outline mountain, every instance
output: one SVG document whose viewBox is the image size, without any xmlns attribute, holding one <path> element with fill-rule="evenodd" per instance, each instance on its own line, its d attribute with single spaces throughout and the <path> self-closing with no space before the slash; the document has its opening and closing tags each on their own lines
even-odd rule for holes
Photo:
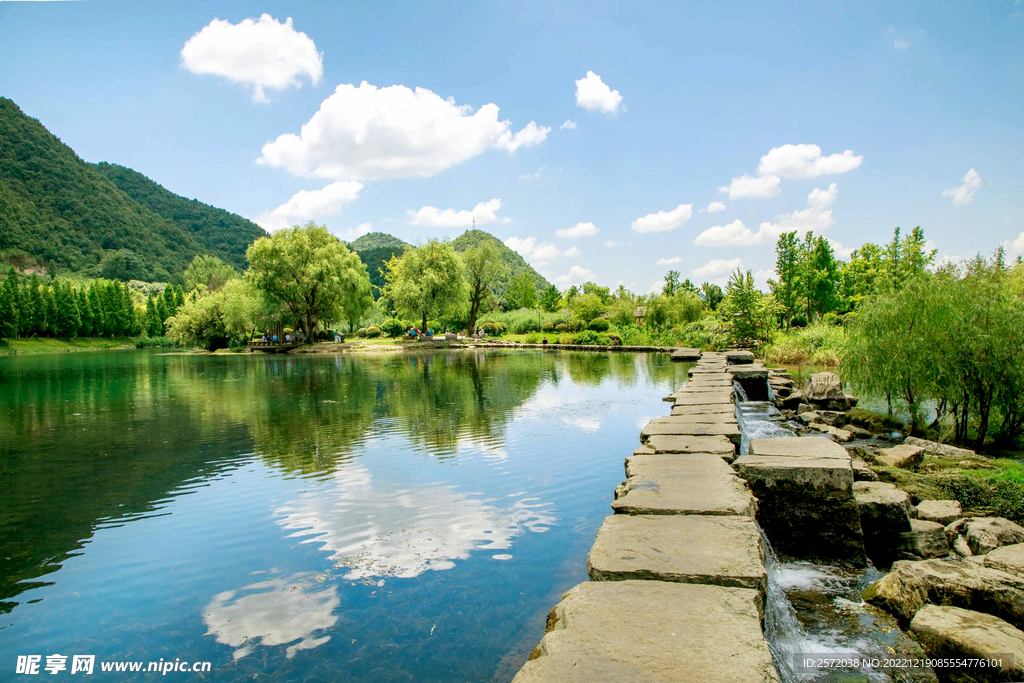
<svg viewBox="0 0 1024 683">
<path fill-rule="evenodd" d="M 385 269 L 385 263 L 393 256 L 400 256 L 412 245 L 394 236 L 378 232 L 370 232 L 348 244 L 349 248 L 355 251 L 368 269 L 371 283 L 376 287 L 383 287 L 384 279 L 380 272 Z M 374 289 L 374 297 L 379 296 L 379 290 Z"/>
<path fill-rule="evenodd" d="M 267 234 L 263 228 L 240 216 L 193 199 L 188 199 L 173 193 L 144 175 L 133 170 L 119 165 L 101 162 L 94 167 L 132 199 L 159 216 L 171 221 L 191 235 L 198 245 L 241 270 L 247 267 L 246 250 L 256 239 Z"/>
<path fill-rule="evenodd" d="M 30 261 L 45 263 L 51 271 L 68 271 L 90 275 L 113 272 L 131 273 L 130 277 L 153 281 L 178 281 L 191 259 L 198 254 L 214 254 L 239 267 L 245 267 L 244 250 L 258 236 L 265 234 L 259 227 L 231 213 L 175 195 L 139 173 L 119 166 L 87 163 L 36 120 L 28 116 L 10 99 L 0 97 L 0 257 L 15 263 Z"/>
<path fill-rule="evenodd" d="M 539 297 L 551 284 L 533 268 L 516 252 L 492 235 L 481 230 L 474 229 L 467 231 L 453 241 L 452 244 L 456 251 L 461 253 L 486 241 L 493 242 L 498 249 L 502 260 L 508 269 L 508 276 L 499 282 L 495 289 L 498 294 L 502 294 L 512 279 L 525 272 L 533 278 Z"/>
</svg>

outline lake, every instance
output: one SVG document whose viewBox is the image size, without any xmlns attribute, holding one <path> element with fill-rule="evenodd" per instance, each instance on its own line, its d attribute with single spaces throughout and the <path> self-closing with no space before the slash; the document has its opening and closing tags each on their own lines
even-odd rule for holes
<svg viewBox="0 0 1024 683">
<path fill-rule="evenodd" d="M 476 350 L 418 355 L 196 355 L 127 351 L 0 358 L 0 657 L 6 678 L 19 655 L 66 655 L 68 676 L 73 655 L 94 654 L 97 675 L 102 662 L 211 662 L 211 673 L 172 672 L 169 678 L 224 681 L 509 681 L 541 637 L 547 612 L 568 588 L 586 579 L 586 557 L 644 423 L 669 411 L 662 398 L 684 382 L 689 365 L 671 363 L 667 355 Z M 136 680 L 139 674 L 109 672 L 103 680 Z"/>
</svg>

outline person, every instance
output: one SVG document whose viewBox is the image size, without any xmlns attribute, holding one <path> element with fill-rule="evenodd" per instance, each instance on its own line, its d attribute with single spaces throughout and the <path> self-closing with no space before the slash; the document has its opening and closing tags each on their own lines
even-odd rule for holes
<svg viewBox="0 0 1024 683">
<path fill-rule="evenodd" d="M 427 336 L 428 336 L 432 337 L 433 335 L 434 334 L 432 329 L 428 329 L 427 332 Z"/>
<path fill-rule="evenodd" d="M 548 344 L 548 341 L 546 337 L 542 339 L 542 344 Z"/>
<path fill-rule="evenodd" d="M 334 337 L 335 343 L 341 343 L 339 332 L 336 331 Z"/>
<path fill-rule="evenodd" d="M 276 343 L 278 342 L 278 336 L 279 335 L 275 334 L 273 336 L 273 342 Z"/>
<path fill-rule="evenodd" d="M 291 337 L 290 333 L 286 333 L 285 336 L 285 343 L 290 343 L 291 341 Z"/>
</svg>

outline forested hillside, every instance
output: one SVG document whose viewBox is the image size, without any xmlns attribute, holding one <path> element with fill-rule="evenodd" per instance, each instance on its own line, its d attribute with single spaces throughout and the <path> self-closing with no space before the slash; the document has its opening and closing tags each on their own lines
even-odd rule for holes
<svg viewBox="0 0 1024 683">
<path fill-rule="evenodd" d="M 486 232 L 474 229 L 467 231 L 453 241 L 452 244 L 456 251 L 461 253 L 485 241 L 492 241 L 498 249 L 502 259 L 508 270 L 507 277 L 499 281 L 495 289 L 499 296 L 503 293 L 510 282 L 522 273 L 527 273 L 533 278 L 538 294 L 547 289 L 551 284 L 533 268 L 516 252 L 508 247 L 497 238 Z"/>
<path fill-rule="evenodd" d="M 379 296 L 379 288 L 384 285 L 384 279 L 381 271 L 386 269 L 384 264 L 393 256 L 400 256 L 412 245 L 398 238 L 388 234 L 377 232 L 371 232 L 351 242 L 348 246 L 358 254 L 360 258 L 367 267 L 375 298 Z"/>
<path fill-rule="evenodd" d="M 238 215 L 193 199 L 188 199 L 173 193 L 141 173 L 119 165 L 102 162 L 94 167 L 131 198 L 154 213 L 173 222 L 180 228 L 188 232 L 200 246 L 243 271 L 246 266 L 245 251 L 252 242 L 267 234 L 260 226 Z"/>
</svg>

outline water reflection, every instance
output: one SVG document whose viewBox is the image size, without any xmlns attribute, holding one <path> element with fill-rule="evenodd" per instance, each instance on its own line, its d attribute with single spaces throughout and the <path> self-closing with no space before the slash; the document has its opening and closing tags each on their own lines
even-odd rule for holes
<svg viewBox="0 0 1024 683">
<path fill-rule="evenodd" d="M 490 551 L 506 550 L 511 547 L 513 538 L 527 532 L 543 533 L 556 522 L 549 505 L 517 495 L 508 500 L 488 502 L 459 492 L 455 486 L 396 486 L 376 483 L 364 468 L 351 466 L 335 474 L 330 488 L 318 491 L 284 505 L 276 511 L 281 527 L 294 531 L 292 537 L 308 537 L 305 541 L 319 543 L 344 573 L 342 578 L 352 581 L 381 577 L 413 578 L 425 572 L 452 569 L 456 560 L 468 559 L 471 550 Z"/>
<path fill-rule="evenodd" d="M 258 644 L 269 646 L 288 644 L 285 656 L 290 660 L 298 650 L 312 649 L 329 641 L 330 635 L 316 637 L 314 633 L 331 628 L 338 620 L 335 610 L 341 605 L 336 586 L 326 585 L 316 586 L 311 572 L 269 579 L 251 584 L 237 590 L 217 594 L 202 612 L 203 621 L 217 642 L 236 648 L 232 654 L 235 660 L 250 654 Z"/>
</svg>

